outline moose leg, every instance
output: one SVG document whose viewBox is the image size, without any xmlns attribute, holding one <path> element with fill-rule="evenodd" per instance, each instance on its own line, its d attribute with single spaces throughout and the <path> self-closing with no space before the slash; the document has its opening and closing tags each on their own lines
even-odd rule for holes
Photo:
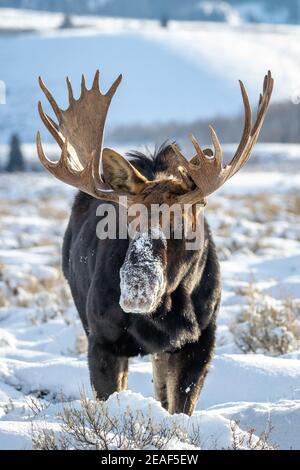
<svg viewBox="0 0 300 470">
<path fill-rule="evenodd" d="M 167 389 L 168 362 L 168 355 L 165 353 L 157 353 L 152 355 L 153 377 L 155 392 L 155 396 L 156 400 L 160 401 L 163 407 L 168 410 Z"/>
<path fill-rule="evenodd" d="M 168 408 L 169 413 L 173 414 L 178 413 L 184 413 L 188 415 L 192 415 L 201 392 L 211 359 L 215 340 L 215 325 L 211 324 L 203 331 L 198 343 L 189 343 L 178 352 L 169 354 L 168 367 L 168 381 L 167 386 Z"/>
<path fill-rule="evenodd" d="M 95 389 L 96 395 L 99 400 L 106 400 L 112 393 L 121 391 L 127 389 L 128 361 L 128 357 L 117 357 L 106 351 L 105 347 L 97 342 L 91 335 L 88 339 L 89 344 L 88 351 L 88 358 L 91 382 L 93 388 Z"/>
</svg>

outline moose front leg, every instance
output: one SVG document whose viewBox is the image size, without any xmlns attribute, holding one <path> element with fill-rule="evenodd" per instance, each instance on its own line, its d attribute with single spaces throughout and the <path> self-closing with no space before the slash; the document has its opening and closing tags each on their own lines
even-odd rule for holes
<svg viewBox="0 0 300 470">
<path fill-rule="evenodd" d="M 168 354 L 164 353 L 157 353 L 152 355 L 153 378 L 155 393 L 155 397 L 161 404 L 167 411 L 168 409 L 167 384 L 168 380 Z"/>
<path fill-rule="evenodd" d="M 207 373 L 212 356 L 215 340 L 215 325 L 211 324 L 208 328 L 204 330 L 198 342 L 189 344 L 183 347 L 179 352 L 171 353 L 167 353 L 167 394 L 168 410 L 170 414 L 184 413 L 188 415 L 192 415 L 204 383 L 205 378 Z"/>
<path fill-rule="evenodd" d="M 115 392 L 119 392 L 127 389 L 128 365 L 128 357 L 117 357 L 113 355 L 106 350 L 104 345 L 100 344 L 92 335 L 88 337 L 88 360 L 92 387 L 95 389 L 96 395 L 99 400 L 107 400 L 110 395 Z"/>
</svg>

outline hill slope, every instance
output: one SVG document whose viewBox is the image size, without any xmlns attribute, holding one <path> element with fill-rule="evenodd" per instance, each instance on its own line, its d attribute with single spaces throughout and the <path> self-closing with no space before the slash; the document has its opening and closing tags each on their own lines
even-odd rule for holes
<svg viewBox="0 0 300 470">
<path fill-rule="evenodd" d="M 42 95 L 37 84 L 37 77 L 41 75 L 60 103 L 66 105 L 65 78 L 68 74 L 74 84 L 75 90 L 79 90 L 81 73 L 85 72 L 89 82 L 98 67 L 103 73 L 103 88 L 107 87 L 118 74 L 122 71 L 124 80 L 113 103 L 109 121 L 110 127 L 137 123 L 144 124 L 174 121 L 190 121 L 200 118 L 212 117 L 218 114 L 229 115 L 238 113 L 241 108 L 241 99 L 237 79 L 243 79 L 248 88 L 252 101 L 256 102 L 261 90 L 263 75 L 271 68 L 276 81 L 274 100 L 293 99 L 299 95 L 300 57 L 300 29 L 295 27 L 231 27 L 227 25 L 207 23 L 181 23 L 173 22 L 167 30 L 152 22 L 127 21 L 108 19 L 84 19 L 85 28 L 62 31 L 53 29 L 62 17 L 49 14 L 39 15 L 20 12 L 16 17 L 10 9 L 10 25 L 22 29 L 25 24 L 38 29 L 40 33 L 14 36 L 0 36 L 0 61 L 6 66 L 1 69 L 1 79 L 6 83 L 6 105 L 0 107 L 0 130 L 3 143 L 13 130 L 20 133 L 23 141 L 32 142 L 36 131 L 40 126 L 36 105 Z M 0 17 L 0 27 L 8 22 Z"/>
</svg>

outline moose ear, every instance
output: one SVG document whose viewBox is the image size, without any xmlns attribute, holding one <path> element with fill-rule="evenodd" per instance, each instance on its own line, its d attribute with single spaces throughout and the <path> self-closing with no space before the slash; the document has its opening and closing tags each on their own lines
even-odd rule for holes
<svg viewBox="0 0 300 470">
<path fill-rule="evenodd" d="M 118 153 L 111 149 L 105 148 L 103 151 L 102 162 L 103 175 L 106 183 L 107 183 L 117 192 L 128 193 L 134 195 L 140 193 L 144 188 L 148 181 L 131 163 Z"/>
</svg>

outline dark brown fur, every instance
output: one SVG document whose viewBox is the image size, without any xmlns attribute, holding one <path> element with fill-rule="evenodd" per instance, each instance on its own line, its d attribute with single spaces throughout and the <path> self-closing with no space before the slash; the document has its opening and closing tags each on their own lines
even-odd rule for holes
<svg viewBox="0 0 300 470">
<path fill-rule="evenodd" d="M 88 353 L 91 381 L 99 399 L 107 399 L 112 392 L 124 390 L 127 386 L 128 358 L 139 355 L 152 354 L 154 384 L 156 397 L 169 412 L 192 414 L 204 382 L 212 356 L 215 340 L 216 318 L 220 302 L 220 283 L 219 266 L 213 241 L 207 223 L 205 223 L 205 240 L 202 248 L 196 251 L 186 251 L 184 240 L 170 240 L 164 256 L 165 273 L 167 281 L 166 289 L 156 310 L 149 315 L 123 312 L 119 304 L 120 292 L 120 270 L 130 246 L 129 240 L 99 240 L 96 235 L 96 211 L 99 201 L 80 192 L 75 199 L 69 224 L 65 236 L 63 250 L 63 268 L 88 338 L 89 347 Z M 151 159 L 137 153 L 131 156 L 133 165 L 150 183 L 139 194 L 139 199 L 147 205 L 151 203 L 176 202 L 176 196 L 189 190 L 191 183 L 174 164 L 173 151 L 169 146 L 165 146 Z"/>
</svg>

